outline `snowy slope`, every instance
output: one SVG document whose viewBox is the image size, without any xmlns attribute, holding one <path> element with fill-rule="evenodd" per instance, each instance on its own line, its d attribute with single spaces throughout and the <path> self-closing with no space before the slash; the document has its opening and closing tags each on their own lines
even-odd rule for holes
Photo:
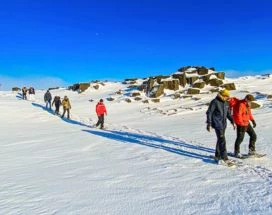
<svg viewBox="0 0 272 215">
<path fill-rule="evenodd" d="M 108 83 L 99 90 L 90 89 L 82 94 L 62 89 L 51 91 L 53 95 L 69 96 L 72 104 L 72 121 L 63 120 L 44 109 L 43 97 L 44 91 L 37 91 L 35 101 L 23 101 L 13 92 L 0 92 L 0 148 L 0 214 L 150 214 L 272 214 L 272 156 L 271 137 L 272 101 L 266 98 L 267 94 L 271 93 L 272 79 L 258 76 L 233 79 L 239 89 L 231 93 L 241 99 L 248 91 L 256 96 L 262 107 L 253 111 L 257 124 L 256 131 L 258 138 L 257 151 L 268 153 L 264 159 L 245 159 L 242 165 L 236 168 L 230 168 L 216 165 L 209 157 L 214 151 L 216 138 L 214 132 L 209 133 L 205 129 L 205 113 L 207 109 L 207 104 L 216 94 L 197 95 L 198 99 L 185 99 L 173 100 L 165 96 L 159 104 L 144 104 L 140 102 L 127 103 L 122 100 L 122 96 L 113 95 L 119 89 L 127 89 L 120 83 Z M 97 121 L 94 109 L 98 99 L 115 96 L 115 102 L 105 102 L 108 112 L 106 123 L 107 130 L 99 130 L 91 126 Z M 232 151 L 236 135 L 230 125 L 226 133 L 228 150 Z M 241 146 L 241 152 L 247 152 L 247 136 Z M 94 102 L 88 101 L 94 98 Z"/>
</svg>

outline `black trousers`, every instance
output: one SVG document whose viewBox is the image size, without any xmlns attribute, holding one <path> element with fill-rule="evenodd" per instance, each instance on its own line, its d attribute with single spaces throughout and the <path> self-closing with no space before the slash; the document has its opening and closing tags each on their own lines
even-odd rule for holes
<svg viewBox="0 0 272 215">
<path fill-rule="evenodd" d="M 237 126 L 237 137 L 235 143 L 235 145 L 234 149 L 235 153 L 240 153 L 240 145 L 243 141 L 246 132 L 248 134 L 250 138 L 249 141 L 249 150 L 251 151 L 255 151 L 255 143 L 257 139 L 257 136 L 255 132 L 250 123 L 249 124 L 248 126 Z"/>
<path fill-rule="evenodd" d="M 215 157 L 219 158 L 220 159 L 226 160 L 228 158 L 227 153 L 226 144 L 225 133 L 225 129 L 215 129 L 216 134 L 217 138 L 217 140 L 215 152 Z"/>
<path fill-rule="evenodd" d="M 55 104 L 55 109 L 56 107 L 55 112 L 57 114 L 59 114 L 59 111 L 60 105 Z"/>
<path fill-rule="evenodd" d="M 23 93 L 23 99 L 26 100 L 27 99 L 26 94 L 27 93 Z"/>
<path fill-rule="evenodd" d="M 97 128 L 100 124 L 100 128 L 104 128 L 104 114 L 103 114 L 99 116 L 98 115 L 98 120 L 96 124 Z"/>
<path fill-rule="evenodd" d="M 65 109 L 64 107 L 63 112 L 63 113 L 61 117 L 63 118 L 67 110 L 67 118 L 70 119 L 70 109 Z"/>
</svg>

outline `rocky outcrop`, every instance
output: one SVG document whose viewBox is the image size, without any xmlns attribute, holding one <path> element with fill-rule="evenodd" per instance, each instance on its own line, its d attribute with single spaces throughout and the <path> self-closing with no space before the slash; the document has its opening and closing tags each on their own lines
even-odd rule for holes
<svg viewBox="0 0 272 215">
<path fill-rule="evenodd" d="M 199 94 L 200 93 L 200 89 L 193 88 L 189 88 L 187 92 L 187 94 Z"/>
<path fill-rule="evenodd" d="M 234 83 L 226 83 L 228 84 L 224 84 L 220 87 L 227 89 L 228 90 L 236 90 L 236 87 Z"/>
<path fill-rule="evenodd" d="M 151 99 L 151 101 L 155 103 L 159 103 L 160 101 L 160 99 L 158 98 L 154 99 Z"/>
<path fill-rule="evenodd" d="M 217 79 L 213 78 L 215 79 L 210 79 L 208 83 L 212 86 L 218 87 L 222 85 L 223 83 L 223 81 L 219 79 Z"/>
<path fill-rule="evenodd" d="M 160 84 L 158 85 L 153 87 L 150 93 L 150 97 L 155 98 L 156 98 L 162 95 L 163 93 L 164 95 L 164 84 Z"/>
<path fill-rule="evenodd" d="M 165 90 L 166 89 L 173 90 L 175 91 L 179 89 L 179 80 L 177 79 L 173 79 L 175 80 L 164 80 L 160 82 L 164 85 Z"/>
<path fill-rule="evenodd" d="M 17 87 L 13 87 L 12 90 L 14 92 L 20 91 L 21 89 Z"/>
<path fill-rule="evenodd" d="M 255 109 L 261 107 L 261 105 L 256 102 L 252 101 L 250 107 L 252 108 L 250 109 Z"/>
<path fill-rule="evenodd" d="M 143 99 L 140 97 L 135 97 L 134 100 L 137 101 L 139 101 Z"/>
<path fill-rule="evenodd" d="M 116 100 L 112 97 L 110 97 L 106 99 L 108 100 L 106 101 L 112 101 Z"/>
<path fill-rule="evenodd" d="M 131 97 L 136 97 L 141 95 L 141 93 L 136 91 L 135 91 L 131 93 Z"/>
<path fill-rule="evenodd" d="M 73 85 L 68 87 L 69 90 L 78 91 L 80 93 L 84 92 L 84 91 L 90 87 L 90 83 L 77 83 L 79 84 L 75 84 Z"/>
<path fill-rule="evenodd" d="M 200 88 L 201 89 L 205 87 L 206 83 L 204 81 L 200 81 L 198 82 L 197 82 L 193 84 L 193 88 Z"/>
</svg>

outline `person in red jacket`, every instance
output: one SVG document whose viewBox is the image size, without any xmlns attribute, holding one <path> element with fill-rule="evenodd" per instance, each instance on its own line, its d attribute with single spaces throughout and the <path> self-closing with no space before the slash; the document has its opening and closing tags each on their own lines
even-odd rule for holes
<svg viewBox="0 0 272 215">
<path fill-rule="evenodd" d="M 96 112 L 98 117 L 98 121 L 97 121 L 96 126 L 97 128 L 100 124 L 100 129 L 104 129 L 104 114 L 108 115 L 107 114 L 107 111 L 105 106 L 103 102 L 103 99 L 99 99 L 101 100 L 97 103 L 96 108 Z"/>
<path fill-rule="evenodd" d="M 249 155 L 253 155 L 256 154 L 255 145 L 257 138 L 256 134 L 253 128 L 257 127 L 256 126 L 256 123 L 252 115 L 250 105 L 251 107 L 251 102 L 255 100 L 254 96 L 250 94 L 248 94 L 244 99 L 240 100 L 234 97 L 229 100 L 231 109 L 232 107 L 233 114 L 233 118 L 237 127 L 237 137 L 235 142 L 234 151 L 234 155 L 237 157 L 241 157 L 240 150 L 240 145 L 242 142 L 244 138 L 245 133 L 246 133 L 250 136 L 249 145 Z M 251 126 L 250 121 L 252 122 L 253 126 L 254 127 Z"/>
</svg>

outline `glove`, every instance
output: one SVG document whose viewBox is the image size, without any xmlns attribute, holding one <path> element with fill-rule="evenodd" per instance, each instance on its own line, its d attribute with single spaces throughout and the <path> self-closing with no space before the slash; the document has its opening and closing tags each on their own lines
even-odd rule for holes
<svg viewBox="0 0 272 215">
<path fill-rule="evenodd" d="M 257 127 L 256 126 L 256 124 L 255 120 L 252 120 L 253 128 Z"/>
<path fill-rule="evenodd" d="M 209 124 L 208 123 L 206 128 L 209 133 L 211 130 L 211 125 Z"/>
<path fill-rule="evenodd" d="M 233 128 L 235 131 L 236 127 L 235 123 L 232 123 Z"/>
</svg>

